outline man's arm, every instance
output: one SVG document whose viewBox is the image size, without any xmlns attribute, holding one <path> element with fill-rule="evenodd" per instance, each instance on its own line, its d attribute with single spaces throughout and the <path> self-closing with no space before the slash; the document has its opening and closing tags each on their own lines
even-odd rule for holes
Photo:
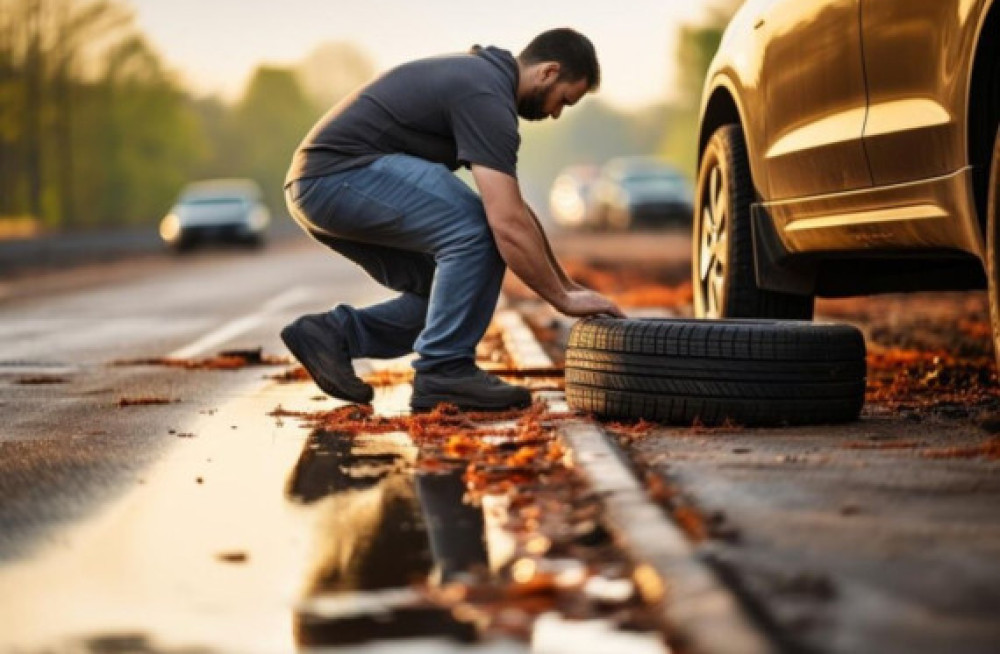
<svg viewBox="0 0 1000 654">
<path fill-rule="evenodd" d="M 536 293 L 560 312 L 572 316 L 583 316 L 606 314 L 623 317 L 621 310 L 603 295 L 571 283 L 555 260 L 548 243 L 536 219 L 524 202 L 516 179 L 506 174 L 474 163 L 471 167 L 473 177 L 482 197 L 490 227 L 500 253 L 509 268 Z"/>
<path fill-rule="evenodd" d="M 583 289 L 583 287 L 568 276 L 551 249 L 551 244 L 537 216 L 531 207 L 525 203 L 526 210 L 533 220 L 538 231 L 544 243 L 547 258 L 554 270 L 561 280 L 565 288 L 570 289 Z"/>
</svg>

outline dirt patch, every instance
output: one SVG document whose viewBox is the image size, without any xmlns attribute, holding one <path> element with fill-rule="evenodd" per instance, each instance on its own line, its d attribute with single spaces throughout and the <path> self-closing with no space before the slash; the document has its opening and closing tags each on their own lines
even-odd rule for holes
<svg viewBox="0 0 1000 654">
<path fill-rule="evenodd" d="M 24 385 L 44 385 L 63 384 L 68 382 L 68 379 L 59 376 L 47 375 L 35 375 L 17 378 L 14 382 L 15 384 Z"/>
</svg>

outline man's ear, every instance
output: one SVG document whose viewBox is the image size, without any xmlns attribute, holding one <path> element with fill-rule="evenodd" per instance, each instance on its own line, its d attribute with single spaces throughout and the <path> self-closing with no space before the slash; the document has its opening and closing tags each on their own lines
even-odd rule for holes
<svg viewBox="0 0 1000 654">
<path fill-rule="evenodd" d="M 557 62 L 544 62 L 540 67 L 540 83 L 547 84 L 553 82 L 558 78 L 561 71 L 561 65 Z"/>
</svg>

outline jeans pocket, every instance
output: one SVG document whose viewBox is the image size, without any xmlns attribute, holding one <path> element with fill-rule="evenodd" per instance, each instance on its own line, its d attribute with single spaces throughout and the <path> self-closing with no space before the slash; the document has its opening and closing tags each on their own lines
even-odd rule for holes
<svg viewBox="0 0 1000 654">
<path fill-rule="evenodd" d="M 317 213 L 317 225 L 332 234 L 356 238 L 360 240 L 378 239 L 383 236 L 388 236 L 396 229 L 402 217 L 402 212 L 366 194 L 349 183 L 345 182 L 339 185 L 325 201 L 323 206 Z"/>
</svg>

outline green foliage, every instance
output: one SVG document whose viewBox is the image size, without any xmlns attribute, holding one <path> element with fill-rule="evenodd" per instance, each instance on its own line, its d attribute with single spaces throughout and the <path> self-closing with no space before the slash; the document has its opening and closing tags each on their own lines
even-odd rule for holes
<svg viewBox="0 0 1000 654">
<path fill-rule="evenodd" d="M 0 0 L 0 215 L 33 215 L 52 227 L 86 227 L 95 225 L 148 223 L 157 220 L 204 150 L 204 141 L 197 116 L 186 97 L 134 25 L 131 14 L 117 4 L 103 0 Z"/>
<path fill-rule="evenodd" d="M 677 97 L 674 107 L 675 111 L 660 143 L 659 153 L 673 162 L 692 179 L 696 174 L 697 158 L 697 134 L 701 93 L 708 68 L 719 46 L 726 25 L 740 3 L 733 0 L 724 0 L 716 4 L 703 24 L 681 26 L 676 56 L 679 67 Z"/>
<path fill-rule="evenodd" d="M 375 74 L 367 55 L 347 43 L 321 45 L 295 68 L 260 67 L 254 72 L 242 97 L 232 106 L 216 98 L 194 98 L 163 66 L 160 56 L 147 44 L 121 0 L 0 0 L 0 216 L 33 215 L 55 228 L 154 223 L 165 213 L 179 189 L 190 180 L 212 177 L 250 177 L 258 180 L 273 211 L 282 210 L 281 186 L 294 149 L 320 114 Z M 538 203 L 561 168 L 576 163 L 601 164 L 614 156 L 660 152 L 693 177 L 698 100 L 704 75 L 732 8 L 719 11 L 706 25 L 683 27 L 678 54 L 681 70 L 677 103 L 625 113 L 590 97 L 557 121 L 523 124 L 519 171 L 529 196 Z M 733 0 L 718 0 L 728 8 Z"/>
<path fill-rule="evenodd" d="M 253 75 L 244 96 L 235 109 L 233 118 L 237 133 L 241 136 L 234 153 L 238 156 L 237 170 L 243 175 L 256 179 L 262 186 L 265 197 L 272 207 L 280 206 L 284 177 L 295 148 L 316 119 L 318 113 L 303 91 L 295 73 L 291 70 L 260 66 Z"/>
</svg>

